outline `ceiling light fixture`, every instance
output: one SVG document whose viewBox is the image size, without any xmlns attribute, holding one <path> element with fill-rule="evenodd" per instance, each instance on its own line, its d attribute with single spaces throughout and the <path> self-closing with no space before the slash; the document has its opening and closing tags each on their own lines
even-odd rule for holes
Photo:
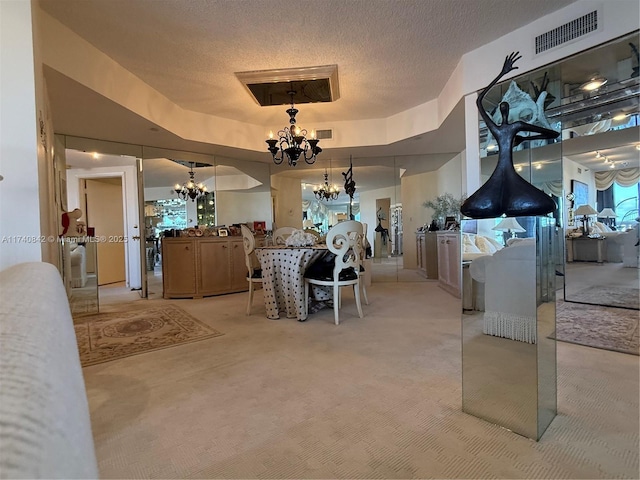
<svg viewBox="0 0 640 480">
<path fill-rule="evenodd" d="M 620 121 L 625 119 L 626 117 L 627 119 L 628 114 L 624 113 L 620 113 L 616 115 L 611 118 L 615 121 Z"/>
<path fill-rule="evenodd" d="M 602 154 L 598 151 L 596 151 L 596 153 L 595 157 L 598 159 L 602 158 Z"/>
<path fill-rule="evenodd" d="M 324 181 L 324 185 L 319 186 L 321 187 L 314 186 L 314 193 L 315 197 L 319 200 L 324 200 L 328 201 L 337 199 L 339 195 L 339 188 L 333 185 L 329 185 L 328 178 L 327 170 L 325 168 Z"/>
<path fill-rule="evenodd" d="M 322 149 L 317 146 L 319 140 L 315 138 L 315 130 L 311 131 L 311 138 L 306 139 L 307 131 L 296 126 L 296 115 L 298 112 L 294 105 L 294 99 L 295 91 L 288 91 L 291 98 L 291 107 L 285 111 L 290 117 L 290 126 L 278 131 L 278 139 L 273 138 L 273 132 L 269 132 L 269 138 L 265 141 L 268 145 L 268 150 L 272 154 L 274 163 L 278 165 L 282 163 L 286 155 L 289 166 L 296 166 L 297 163 L 301 156 L 307 164 L 311 164 L 315 163 L 317 154 L 321 153 Z"/>
<path fill-rule="evenodd" d="M 183 185 L 177 184 L 174 186 L 174 190 L 178 195 L 178 196 L 184 200 L 191 198 L 192 202 L 199 198 L 207 196 L 210 192 L 207 191 L 207 187 L 202 183 L 196 185 L 194 178 L 194 174 L 193 167 L 194 163 L 190 162 L 189 178 L 188 182 L 184 183 Z"/>
<path fill-rule="evenodd" d="M 586 82 L 580 86 L 581 89 L 587 91 L 593 91 L 598 89 L 607 83 L 607 79 L 599 75 L 594 75 L 596 76 L 591 77 L 589 81 Z"/>
</svg>

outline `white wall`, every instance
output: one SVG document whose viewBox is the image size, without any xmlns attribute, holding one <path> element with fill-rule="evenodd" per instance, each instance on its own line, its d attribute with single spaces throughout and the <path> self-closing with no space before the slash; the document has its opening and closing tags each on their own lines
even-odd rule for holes
<svg viewBox="0 0 640 480">
<path fill-rule="evenodd" d="M 43 260 L 43 250 L 40 242 L 41 230 L 41 191 L 39 187 L 38 150 L 40 145 L 38 134 L 34 71 L 34 48 L 32 34 L 31 5 L 29 1 L 0 1 L 0 174 L 5 178 L 0 184 L 0 269 L 22 262 Z"/>
<path fill-rule="evenodd" d="M 127 267 L 127 286 L 133 289 L 141 288 L 141 258 L 140 241 L 144 240 L 144 230 L 139 218 L 138 201 L 137 171 L 135 158 L 131 158 L 132 166 L 120 166 L 85 169 L 68 169 L 67 174 L 67 186 L 68 206 L 69 212 L 75 208 L 81 208 L 80 187 L 80 180 L 86 178 L 121 177 L 123 189 L 123 213 L 125 221 L 125 235 L 128 239 L 125 251 L 125 256 Z M 134 236 L 142 237 L 135 241 Z"/>
<path fill-rule="evenodd" d="M 229 225 L 237 223 L 244 223 L 258 221 L 266 221 L 266 228 L 271 229 L 272 220 L 271 217 L 271 192 L 265 192 L 252 193 L 244 192 L 218 191 L 216 194 L 216 210 L 217 224 L 230 226 Z"/>
</svg>

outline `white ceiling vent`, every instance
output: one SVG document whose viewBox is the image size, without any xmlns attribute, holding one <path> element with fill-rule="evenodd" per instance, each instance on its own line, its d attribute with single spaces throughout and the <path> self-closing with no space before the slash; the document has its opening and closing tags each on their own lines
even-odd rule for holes
<svg viewBox="0 0 640 480">
<path fill-rule="evenodd" d="M 316 130 L 316 138 L 319 140 L 328 139 L 332 139 L 333 137 L 333 133 L 332 129 L 325 129 L 323 130 Z"/>
<path fill-rule="evenodd" d="M 545 33 L 540 35 L 535 38 L 535 54 L 541 53 L 594 31 L 598 30 L 598 11 L 595 10 L 563 25 Z"/>
</svg>

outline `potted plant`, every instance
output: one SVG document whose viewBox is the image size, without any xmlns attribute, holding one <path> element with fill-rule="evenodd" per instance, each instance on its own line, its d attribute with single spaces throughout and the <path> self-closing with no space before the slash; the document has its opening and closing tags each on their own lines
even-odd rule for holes
<svg viewBox="0 0 640 480">
<path fill-rule="evenodd" d="M 459 223 L 460 215 L 460 208 L 466 197 L 455 198 L 452 194 L 446 193 L 431 200 L 425 201 L 422 205 L 426 208 L 430 208 L 433 210 L 432 219 L 432 225 L 430 229 L 435 226 L 437 230 L 444 227 L 446 217 L 454 217 Z M 435 220 L 436 225 L 433 224 Z"/>
</svg>

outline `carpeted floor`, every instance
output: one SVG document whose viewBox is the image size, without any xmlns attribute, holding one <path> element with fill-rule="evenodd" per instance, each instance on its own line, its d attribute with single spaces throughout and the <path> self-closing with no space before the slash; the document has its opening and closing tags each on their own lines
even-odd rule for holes
<svg viewBox="0 0 640 480">
<path fill-rule="evenodd" d="M 619 286 L 596 286 L 586 288 L 570 295 L 570 301 L 587 303 L 597 305 L 604 305 L 616 307 L 640 309 L 640 289 L 636 288 L 631 288 Z"/>
<path fill-rule="evenodd" d="M 639 355 L 639 312 L 635 310 L 607 307 L 575 303 L 558 300 L 556 304 L 556 339 L 566 342 L 625 353 Z"/>
<path fill-rule="evenodd" d="M 76 322 L 75 329 L 82 366 L 87 366 L 110 361 L 117 359 L 218 336 L 224 334 L 201 322 L 177 306 L 170 304 L 153 308 L 116 313 L 105 313 L 84 317 Z"/>
</svg>

